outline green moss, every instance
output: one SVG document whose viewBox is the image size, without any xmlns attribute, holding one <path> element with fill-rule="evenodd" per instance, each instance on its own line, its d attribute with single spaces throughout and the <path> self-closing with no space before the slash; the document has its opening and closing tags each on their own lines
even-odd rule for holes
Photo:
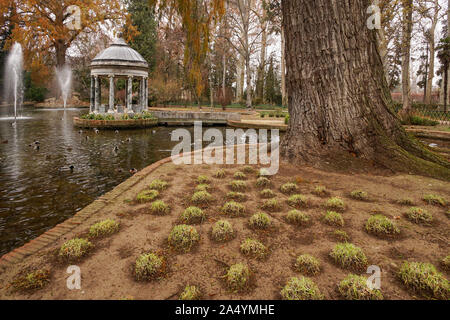
<svg viewBox="0 0 450 320">
<path fill-rule="evenodd" d="M 93 244 L 86 239 L 75 238 L 68 241 L 64 243 L 61 247 L 59 251 L 59 257 L 69 261 L 75 261 L 79 259 L 88 254 L 89 251 L 94 247 Z"/>
<path fill-rule="evenodd" d="M 256 182 L 256 186 L 259 188 L 266 188 L 271 186 L 271 182 L 268 178 L 264 177 L 259 177 Z"/>
<path fill-rule="evenodd" d="M 145 203 L 150 202 L 158 198 L 159 196 L 159 192 L 156 190 L 144 190 L 138 194 L 136 200 L 141 203 Z"/>
<path fill-rule="evenodd" d="M 380 290 L 376 289 L 371 289 L 367 283 L 367 279 L 363 276 L 353 275 L 355 274 L 349 274 L 345 279 L 341 281 L 338 288 L 341 295 L 347 300 L 383 300 L 383 296 Z"/>
<path fill-rule="evenodd" d="M 245 194 L 238 192 L 229 192 L 227 195 L 227 199 L 239 202 L 243 202 L 247 201 L 247 196 Z"/>
<path fill-rule="evenodd" d="M 236 172 L 234 175 L 234 179 L 239 180 L 246 180 L 247 178 L 246 174 L 242 172 Z"/>
<path fill-rule="evenodd" d="M 424 196 L 423 200 L 427 203 L 431 205 L 440 206 L 446 206 L 447 202 L 446 201 L 443 197 L 437 195 L 429 194 Z"/>
<path fill-rule="evenodd" d="M 232 266 L 228 270 L 225 276 L 226 283 L 230 289 L 236 292 L 243 291 L 249 286 L 251 278 L 251 273 L 249 268 L 246 264 L 239 263 Z"/>
<path fill-rule="evenodd" d="M 137 258 L 134 271 L 136 280 L 140 281 L 147 280 L 155 280 L 160 278 L 164 275 L 165 269 L 165 259 L 161 256 L 155 253 L 147 253 L 149 254 L 144 254 Z"/>
<path fill-rule="evenodd" d="M 414 223 L 419 224 L 423 224 L 428 225 L 432 223 L 433 222 L 433 218 L 432 214 L 427 211 L 427 210 L 416 207 L 413 207 L 409 209 L 409 211 L 404 215 L 408 218 L 407 219 Z"/>
<path fill-rule="evenodd" d="M 50 281 L 50 274 L 49 270 L 44 269 L 42 270 L 37 270 L 17 277 L 13 280 L 11 284 L 14 290 L 20 291 L 24 291 L 37 290 L 44 288 Z"/>
<path fill-rule="evenodd" d="M 317 196 L 321 197 L 325 197 L 329 195 L 329 193 L 326 188 L 327 187 L 321 186 L 316 186 L 312 193 Z"/>
<path fill-rule="evenodd" d="M 247 189 L 247 183 L 244 181 L 235 180 L 230 183 L 230 187 L 232 191 L 239 192 L 246 191 Z"/>
<path fill-rule="evenodd" d="M 206 214 L 200 208 L 194 207 L 189 207 L 182 213 L 180 218 L 183 223 L 188 224 L 198 224 L 203 223 L 206 219 Z"/>
<path fill-rule="evenodd" d="M 222 207 L 222 213 L 230 217 L 240 217 L 245 215 L 245 207 L 237 202 L 231 201 L 231 202 L 224 203 L 226 204 Z"/>
<path fill-rule="evenodd" d="M 210 181 L 209 177 L 202 175 L 198 177 L 197 180 L 197 184 L 209 184 L 210 182 Z"/>
<path fill-rule="evenodd" d="M 244 255 L 253 257 L 257 259 L 263 259 L 267 256 L 268 252 L 268 250 L 266 246 L 259 241 L 257 240 L 251 239 L 247 239 L 240 245 L 240 250 Z"/>
<path fill-rule="evenodd" d="M 191 226 L 185 225 L 178 225 L 173 228 L 169 236 L 168 240 L 169 244 L 173 249 L 177 251 L 186 253 L 191 251 L 192 247 L 198 243 L 200 239 L 200 236 L 195 228 Z"/>
<path fill-rule="evenodd" d="M 367 201 L 369 198 L 368 193 L 364 191 L 360 190 L 355 190 L 350 193 L 350 197 L 355 200 L 362 201 Z"/>
<path fill-rule="evenodd" d="M 374 215 L 369 218 L 367 222 L 365 227 L 367 232 L 374 235 L 379 236 L 396 235 L 400 233 L 400 230 L 391 220 L 384 216 L 377 214 L 379 215 Z"/>
<path fill-rule="evenodd" d="M 204 191 L 208 192 L 211 188 L 211 186 L 207 184 L 201 184 L 196 187 L 195 192 L 200 192 Z"/>
<path fill-rule="evenodd" d="M 349 238 L 348 234 L 344 231 L 340 230 L 337 230 L 333 233 L 337 240 L 341 242 L 348 242 L 350 238 Z"/>
<path fill-rule="evenodd" d="M 169 205 L 168 205 L 163 201 L 159 200 L 152 203 L 150 207 L 150 213 L 156 215 L 161 215 L 161 216 L 169 214 L 171 210 Z"/>
<path fill-rule="evenodd" d="M 108 219 L 103 221 L 102 221 L 91 226 L 89 232 L 89 237 L 95 238 L 98 237 L 108 236 L 113 234 L 119 231 L 120 225 L 119 223 L 112 219 Z"/>
<path fill-rule="evenodd" d="M 179 300 L 187 301 L 191 301 L 200 300 L 202 296 L 201 290 L 196 286 L 193 286 L 187 285 L 181 294 L 179 298 Z"/>
<path fill-rule="evenodd" d="M 165 181 L 159 179 L 155 179 L 157 180 L 154 180 L 150 183 L 149 188 L 151 190 L 156 190 L 161 192 L 162 191 L 166 190 L 168 187 L 168 183 Z"/>
<path fill-rule="evenodd" d="M 252 174 L 256 172 L 254 171 L 256 171 L 254 167 L 250 166 L 246 166 L 242 168 L 242 172 L 246 173 L 247 174 Z"/>
<path fill-rule="evenodd" d="M 357 271 L 363 270 L 367 267 L 368 261 L 362 249 L 350 243 L 340 243 L 335 246 L 330 254 L 331 257 L 335 262 L 337 264 L 343 268 L 348 269 L 359 270 Z"/>
<path fill-rule="evenodd" d="M 345 210 L 345 204 L 343 200 L 341 198 L 337 197 L 332 197 L 334 198 L 331 198 L 327 201 L 326 206 L 328 209 L 336 211 L 341 212 Z"/>
<path fill-rule="evenodd" d="M 316 284 L 312 280 L 304 277 L 296 278 L 295 277 L 290 279 L 286 285 L 281 291 L 281 295 L 284 300 L 323 300 L 324 298 Z"/>
<path fill-rule="evenodd" d="M 298 186 L 294 183 L 287 183 L 283 185 L 282 185 L 280 189 L 280 191 L 284 194 L 291 195 L 289 194 L 293 194 L 297 192 L 298 192 Z"/>
<path fill-rule="evenodd" d="M 271 226 L 272 222 L 270 217 L 267 214 L 263 213 L 257 213 L 251 217 L 249 223 L 252 228 L 265 230 L 266 229 L 267 229 Z"/>
<path fill-rule="evenodd" d="M 311 255 L 306 254 L 298 257 L 297 258 L 295 263 L 295 267 L 296 271 L 305 275 L 310 276 L 314 276 L 320 273 L 321 267 L 320 261 Z"/>
<path fill-rule="evenodd" d="M 212 195 L 206 191 L 201 191 L 194 193 L 194 194 L 191 199 L 191 202 L 195 205 L 207 205 L 212 202 L 214 201 L 214 199 Z"/>
<path fill-rule="evenodd" d="M 336 212 L 332 211 L 328 211 L 324 218 L 324 222 L 329 225 L 332 226 L 343 227 L 345 223 L 343 218 L 342 215 Z"/>
<path fill-rule="evenodd" d="M 299 226 L 304 226 L 309 225 L 311 221 L 311 217 L 307 214 L 303 212 L 301 212 L 297 210 L 291 210 L 288 214 L 286 218 L 287 222 L 290 224 L 296 225 Z"/>
<path fill-rule="evenodd" d="M 220 179 L 224 179 L 226 176 L 227 175 L 225 170 L 222 169 L 217 171 L 216 172 L 214 175 L 215 178 Z"/>
<path fill-rule="evenodd" d="M 449 299 L 450 288 L 449 281 L 440 273 L 436 269 L 434 265 L 428 263 L 412 262 L 404 262 L 399 271 L 398 274 L 399 279 L 409 288 L 426 297 L 433 299 L 438 299 L 445 300 Z"/>
<path fill-rule="evenodd" d="M 261 198 L 266 199 L 270 199 L 275 197 L 276 196 L 274 192 L 273 191 L 269 189 L 264 189 L 266 190 L 262 190 L 260 193 Z"/>
<path fill-rule="evenodd" d="M 270 212 L 277 212 L 281 210 L 281 206 L 277 199 L 271 199 L 264 201 L 264 202 L 261 207 L 264 210 L 266 210 Z"/>
<path fill-rule="evenodd" d="M 219 242 L 226 242 L 231 240 L 234 238 L 235 234 L 231 223 L 225 220 L 219 220 L 219 221 L 215 223 L 212 229 L 211 235 L 214 241 Z"/>
<path fill-rule="evenodd" d="M 307 197 L 302 195 L 297 194 L 289 197 L 288 202 L 289 206 L 297 208 L 305 208 L 309 206 L 309 201 Z"/>
</svg>

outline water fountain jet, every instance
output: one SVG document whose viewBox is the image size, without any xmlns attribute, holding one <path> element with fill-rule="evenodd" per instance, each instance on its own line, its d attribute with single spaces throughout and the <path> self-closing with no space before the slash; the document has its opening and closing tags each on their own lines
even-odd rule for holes
<svg viewBox="0 0 450 320">
<path fill-rule="evenodd" d="M 62 95 L 64 105 L 64 109 L 66 108 L 67 104 L 67 102 L 71 88 L 72 80 L 72 71 L 69 66 L 66 65 L 60 69 L 56 69 L 56 74 L 58 82 Z"/>
<path fill-rule="evenodd" d="M 14 114 L 14 122 L 18 121 L 17 120 L 19 107 L 22 105 L 23 99 L 23 83 L 22 79 L 23 71 L 23 57 L 22 46 L 18 43 L 15 42 L 8 55 L 6 64 L 5 73 L 4 95 L 6 99 L 7 104 L 11 102 L 11 95 L 13 96 Z"/>
</svg>

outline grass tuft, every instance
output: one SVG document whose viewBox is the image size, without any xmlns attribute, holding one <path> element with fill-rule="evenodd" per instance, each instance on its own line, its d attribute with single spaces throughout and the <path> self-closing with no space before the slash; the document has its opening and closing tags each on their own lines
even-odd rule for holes
<svg viewBox="0 0 450 320">
<path fill-rule="evenodd" d="M 241 202 L 243 202 L 247 201 L 247 197 L 244 193 L 236 192 L 229 192 L 227 195 L 227 199 L 234 201 Z"/>
<path fill-rule="evenodd" d="M 308 278 L 303 277 L 297 278 L 295 277 L 290 279 L 286 285 L 282 290 L 281 295 L 284 300 L 291 300 L 289 301 L 298 300 L 323 300 L 324 298 L 316 284 L 312 280 Z"/>
<path fill-rule="evenodd" d="M 211 188 L 212 187 L 208 184 L 200 184 L 195 188 L 195 192 L 200 192 L 204 191 L 209 192 L 209 191 Z"/>
<path fill-rule="evenodd" d="M 153 202 L 150 207 L 150 213 L 155 215 L 159 215 L 161 216 L 169 214 L 171 210 L 169 205 L 168 205 L 163 201 L 160 200 Z"/>
<path fill-rule="evenodd" d="M 215 178 L 220 179 L 224 179 L 226 176 L 226 171 L 222 169 L 217 171 L 216 172 L 214 175 Z"/>
<path fill-rule="evenodd" d="M 144 190 L 138 194 L 136 200 L 140 203 L 145 203 L 153 201 L 159 197 L 159 192 L 156 190 Z"/>
<path fill-rule="evenodd" d="M 168 183 L 165 181 L 158 179 L 156 179 L 150 183 L 149 188 L 151 190 L 156 190 L 160 192 L 166 190 L 168 187 Z"/>
<path fill-rule="evenodd" d="M 341 214 L 333 211 L 328 211 L 324 218 L 324 222 L 329 225 L 331 226 L 344 227 L 345 223 L 343 218 Z"/>
<path fill-rule="evenodd" d="M 340 230 L 337 230 L 333 233 L 337 240 L 341 242 L 348 242 L 350 239 L 349 235 L 344 231 Z"/>
<path fill-rule="evenodd" d="M 306 254 L 298 257 L 297 258 L 295 264 L 295 270 L 298 272 L 308 276 L 314 276 L 320 273 L 321 267 L 320 261 L 311 255 Z"/>
<path fill-rule="evenodd" d="M 340 243 L 335 246 L 331 252 L 330 255 L 333 260 L 337 264 L 341 267 L 347 269 L 351 269 L 360 271 L 365 269 L 368 265 L 368 261 L 362 249 L 350 243 Z"/>
<path fill-rule="evenodd" d="M 94 238 L 108 236 L 113 234 L 119 231 L 120 225 L 119 223 L 112 219 L 109 219 L 102 221 L 91 226 L 89 232 L 89 237 Z"/>
<path fill-rule="evenodd" d="M 77 238 L 69 240 L 62 245 L 59 251 L 59 257 L 69 261 L 74 261 L 78 260 L 89 253 L 90 250 L 94 247 L 93 244 L 86 239 L 81 239 Z"/>
<path fill-rule="evenodd" d="M 297 194 L 289 197 L 288 202 L 289 206 L 297 208 L 305 208 L 309 206 L 309 201 L 306 196 L 305 196 Z"/>
<path fill-rule="evenodd" d="M 205 176 L 206 175 L 202 175 L 198 177 L 197 180 L 197 184 L 209 184 L 210 182 L 210 181 L 209 177 Z"/>
<path fill-rule="evenodd" d="M 15 278 L 11 284 L 14 290 L 21 291 L 25 291 L 38 290 L 44 288 L 50 281 L 50 274 L 49 270 L 43 269 L 45 270 L 37 270 Z"/>
<path fill-rule="evenodd" d="M 283 194 L 290 195 L 295 193 L 298 192 L 298 186 L 294 183 L 287 183 L 283 185 L 282 185 L 280 189 L 280 190 Z"/>
<path fill-rule="evenodd" d="M 230 217 L 241 217 L 245 215 L 245 207 L 241 204 L 238 203 L 234 201 L 231 201 L 231 202 L 224 203 L 226 204 L 222 207 L 222 213 Z"/>
<path fill-rule="evenodd" d="M 262 190 L 260 193 L 261 198 L 266 199 L 271 199 L 275 197 L 276 196 L 274 192 L 273 191 L 269 189 L 264 189 L 266 190 Z"/>
<path fill-rule="evenodd" d="M 191 251 L 192 247 L 196 245 L 200 241 L 200 236 L 195 228 L 191 226 L 185 225 L 178 225 L 173 228 L 169 236 L 168 241 L 170 246 L 176 251 L 181 252 L 187 253 Z"/>
<path fill-rule="evenodd" d="M 326 206 L 328 209 L 336 211 L 341 212 L 345 211 L 345 204 L 343 200 L 341 198 L 337 197 L 332 197 L 334 198 L 331 198 L 327 201 Z"/>
<path fill-rule="evenodd" d="M 268 178 L 264 177 L 259 177 L 256 182 L 256 186 L 259 188 L 267 188 L 271 186 L 271 182 Z"/>
<path fill-rule="evenodd" d="M 235 238 L 235 233 L 231 223 L 229 221 L 225 220 L 219 220 L 219 221 L 215 223 L 212 229 L 211 235 L 214 241 L 219 242 L 227 242 Z"/>
<path fill-rule="evenodd" d="M 203 223 L 206 219 L 206 214 L 200 208 L 196 207 L 188 207 L 181 215 L 181 221 L 186 224 L 199 224 Z"/>
<path fill-rule="evenodd" d="M 242 168 L 242 172 L 246 173 L 247 174 L 252 174 L 256 172 L 254 171 L 256 171 L 254 167 L 250 166 L 246 166 Z"/>
<path fill-rule="evenodd" d="M 240 172 L 236 172 L 234 175 L 234 179 L 239 180 L 246 180 L 247 178 L 246 174 L 242 172 L 238 171 Z"/>
<path fill-rule="evenodd" d="M 437 195 L 429 194 L 427 195 L 425 195 L 423 199 L 426 203 L 431 204 L 429 205 L 441 206 L 445 207 L 447 203 L 446 200 L 442 197 Z"/>
<path fill-rule="evenodd" d="M 230 183 L 230 187 L 232 191 L 239 192 L 246 191 L 247 189 L 247 183 L 245 181 L 235 180 Z"/>
<path fill-rule="evenodd" d="M 181 294 L 179 298 L 179 300 L 186 301 L 191 301 L 200 300 L 202 296 L 201 290 L 196 286 L 193 286 L 187 285 Z"/>
<path fill-rule="evenodd" d="M 266 246 L 259 241 L 257 240 L 251 239 L 247 239 L 240 245 L 240 250 L 244 255 L 256 258 L 257 259 L 263 259 L 267 256 L 268 252 L 268 250 Z"/>
<path fill-rule="evenodd" d="M 444 269 L 448 271 L 450 270 L 450 255 L 447 256 L 441 260 L 441 264 Z"/>
<path fill-rule="evenodd" d="M 400 233 L 400 229 L 389 219 L 386 217 L 382 215 L 377 214 L 370 217 L 367 222 L 365 227 L 367 232 L 370 234 L 376 235 L 377 236 L 381 236 L 396 235 Z"/>
<path fill-rule="evenodd" d="M 409 211 L 404 215 L 408 218 L 407 219 L 414 223 L 419 224 L 423 224 L 428 225 L 432 223 L 433 222 L 433 218 L 432 214 L 427 211 L 427 210 L 416 207 L 413 207 L 409 209 Z"/>
<path fill-rule="evenodd" d="M 207 205 L 213 201 L 214 201 L 214 199 L 212 195 L 209 192 L 205 191 L 198 191 L 200 192 L 195 192 L 191 199 L 191 202 L 195 205 Z"/>
<path fill-rule="evenodd" d="M 257 213 L 251 217 L 249 223 L 252 228 L 264 230 L 269 228 L 270 227 L 272 223 L 271 219 L 267 214 L 263 213 Z"/>
<path fill-rule="evenodd" d="M 355 190 L 350 193 L 350 197 L 355 200 L 362 201 L 368 201 L 369 199 L 368 193 L 364 191 L 360 190 Z"/>
<path fill-rule="evenodd" d="M 278 201 L 277 199 L 271 199 L 264 201 L 264 202 L 261 207 L 264 210 L 266 210 L 270 212 L 277 212 L 281 210 L 281 205 Z"/>
<path fill-rule="evenodd" d="M 398 204 L 404 206 L 413 206 L 415 205 L 413 200 L 409 198 L 403 198 L 405 199 L 400 199 L 395 202 Z"/>
<path fill-rule="evenodd" d="M 287 222 L 290 224 L 298 226 L 305 226 L 310 224 L 311 220 L 311 218 L 307 213 L 301 212 L 297 210 L 291 210 L 286 217 Z"/>
<path fill-rule="evenodd" d="M 341 295 L 347 300 L 383 300 L 383 296 L 380 290 L 376 289 L 372 289 L 367 285 L 367 280 L 364 276 L 360 276 L 351 274 L 341 281 L 338 288 Z"/>
<path fill-rule="evenodd" d="M 236 292 L 243 291 L 249 286 L 251 277 L 251 273 L 249 268 L 246 264 L 239 263 L 232 266 L 228 270 L 225 276 L 226 283 L 230 289 Z"/>
<path fill-rule="evenodd" d="M 317 186 L 313 191 L 312 193 L 317 196 L 321 197 L 325 197 L 329 195 L 330 194 L 326 188 L 327 187 L 321 186 Z"/>
<path fill-rule="evenodd" d="M 431 299 L 436 299 L 445 300 L 449 299 L 450 288 L 449 281 L 440 273 L 436 269 L 434 265 L 428 263 L 412 262 L 404 262 L 398 273 L 399 278 L 407 287 L 424 296 Z"/>
<path fill-rule="evenodd" d="M 155 280 L 160 278 L 164 275 L 165 260 L 163 257 L 155 253 L 147 253 L 149 254 L 144 254 L 137 258 L 135 265 L 134 271 L 136 280 L 140 281 L 144 281 Z"/>
</svg>

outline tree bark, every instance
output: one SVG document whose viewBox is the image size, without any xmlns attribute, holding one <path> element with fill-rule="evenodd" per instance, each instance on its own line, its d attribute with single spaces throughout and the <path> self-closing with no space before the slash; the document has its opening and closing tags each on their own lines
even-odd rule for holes
<svg viewBox="0 0 450 320">
<path fill-rule="evenodd" d="M 267 38 L 267 30 L 266 11 L 263 7 L 263 12 L 261 26 L 262 31 L 261 38 L 260 65 L 259 63 L 257 78 L 257 85 L 256 96 L 258 100 L 264 103 L 264 86 L 265 70 L 266 60 Z"/>
<path fill-rule="evenodd" d="M 412 0 L 402 0 L 403 7 L 402 28 L 402 95 L 403 105 L 402 114 L 409 114 L 411 109 L 411 99 L 410 70 L 411 48 L 412 26 L 412 11 L 413 5 Z"/>
<path fill-rule="evenodd" d="M 284 28 L 282 25 L 281 32 L 281 84 L 282 104 L 283 106 L 287 106 L 288 104 L 287 94 L 286 89 L 286 68 L 285 47 L 285 39 Z"/>
<path fill-rule="evenodd" d="M 327 165 L 352 166 L 356 164 L 364 164 L 363 168 L 372 165 L 396 171 L 414 171 L 443 178 L 450 178 L 450 166 L 448 162 L 428 150 L 420 143 L 405 132 L 394 110 L 376 40 L 376 31 L 370 30 L 366 27 L 366 12 L 371 0 L 349 0 L 345 2 L 325 0 L 283 0 L 283 21 L 286 39 L 287 87 L 289 94 L 289 111 L 291 118 L 288 130 L 281 147 L 283 156 L 291 161 L 313 163 L 319 165 Z"/>
<path fill-rule="evenodd" d="M 425 104 L 430 104 L 432 95 L 433 83 L 435 68 L 434 69 L 435 61 L 435 35 L 436 27 L 438 22 L 438 18 L 439 10 L 437 9 L 438 3 L 435 3 L 436 6 L 430 30 L 429 31 L 429 40 L 428 38 L 429 46 L 429 67 L 425 95 Z"/>
<path fill-rule="evenodd" d="M 237 86 L 236 101 L 237 103 L 241 103 L 243 99 L 243 91 L 245 75 L 245 60 L 242 54 L 241 56 L 240 54 L 237 69 Z"/>
</svg>

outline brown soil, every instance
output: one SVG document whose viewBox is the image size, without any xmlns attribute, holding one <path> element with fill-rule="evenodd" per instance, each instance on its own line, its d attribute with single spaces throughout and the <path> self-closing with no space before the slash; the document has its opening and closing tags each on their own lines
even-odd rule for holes
<svg viewBox="0 0 450 320">
<path fill-rule="evenodd" d="M 326 186 L 331 196 L 341 196 L 345 201 L 348 209 L 344 212 L 345 228 L 338 228 L 347 232 L 352 243 L 362 248 L 369 260 L 369 265 L 378 265 L 382 270 L 382 293 L 386 299 L 411 299 L 420 298 L 409 291 L 396 279 L 395 272 L 404 260 L 432 263 L 448 277 L 438 262 L 448 254 L 450 227 L 445 208 L 426 205 L 422 200 L 423 194 L 432 193 L 450 199 L 450 183 L 418 176 L 402 175 L 388 177 L 363 174 L 337 174 L 304 167 L 300 168 L 284 163 L 278 175 L 272 178 L 274 190 L 283 208 L 279 213 L 270 213 L 275 224 L 269 231 L 255 231 L 249 228 L 248 220 L 251 215 L 260 211 L 259 207 L 263 202 L 256 187 L 256 174 L 248 175 L 249 189 L 245 192 L 250 198 L 245 204 L 248 215 L 244 218 L 229 219 L 237 232 L 234 240 L 224 244 L 213 243 L 209 236 L 213 223 L 222 217 L 220 209 L 226 201 L 225 194 L 229 191 L 227 184 L 233 180 L 233 174 L 239 170 L 238 166 L 224 166 L 228 174 L 224 180 L 212 179 L 212 193 L 216 201 L 206 209 L 208 221 L 196 227 L 201 236 L 200 244 L 187 254 L 179 254 L 169 250 L 167 239 L 172 227 L 178 223 L 179 216 L 188 205 L 194 190 L 196 178 L 200 175 L 213 176 L 218 166 L 178 166 L 166 164 L 146 177 L 142 182 L 122 195 L 116 202 L 109 205 L 100 213 L 87 221 L 43 252 L 33 255 L 21 263 L 5 270 L 0 276 L 0 299 L 177 299 L 186 284 L 194 284 L 201 287 L 207 299 L 280 299 L 280 290 L 290 277 L 299 275 L 292 268 L 296 255 L 309 253 L 322 261 L 322 272 L 313 279 L 327 299 L 341 299 L 336 289 L 338 284 L 350 271 L 339 268 L 328 257 L 337 240 L 332 233 L 338 229 L 322 223 L 327 198 L 316 197 L 312 193 L 316 185 Z M 61 263 L 54 258 L 56 249 L 66 240 L 85 234 L 91 224 L 111 217 L 121 223 L 120 232 L 108 238 L 94 241 L 96 248 L 85 258 L 76 264 L 82 269 L 82 291 L 69 291 L 66 286 L 68 263 Z M 314 223 L 304 228 L 289 226 L 283 218 L 290 209 L 286 201 L 288 197 L 280 193 L 279 188 L 283 183 L 297 181 L 300 187 L 300 192 L 311 199 L 312 207 L 304 210 L 312 216 Z M 136 282 L 132 273 L 134 261 L 140 254 L 153 250 L 164 253 L 167 257 L 168 271 L 164 279 L 153 282 Z M 162 193 L 162 199 L 172 207 L 171 214 L 164 217 L 145 214 L 148 204 L 136 205 L 129 202 L 155 178 L 164 179 L 170 183 L 169 189 Z M 254 281 L 249 291 L 241 294 L 231 293 L 225 286 L 222 278 L 225 267 L 239 262 L 248 263 L 254 273 Z M 9 284 L 25 269 L 51 269 L 51 281 L 44 289 L 27 293 L 13 292 Z M 365 221 L 374 213 L 382 213 L 393 219 L 401 229 L 401 236 L 393 239 L 381 239 L 368 235 L 364 230 Z M 403 214 L 409 208 L 398 205 L 395 200 L 410 198 L 419 206 L 428 209 L 437 221 L 430 227 L 415 225 L 406 220 Z M 263 261 L 244 257 L 239 251 L 240 243 L 248 237 L 255 237 L 269 247 L 271 254 Z M 371 202 L 361 202 L 350 199 L 347 194 L 356 189 L 368 191 Z"/>
</svg>

